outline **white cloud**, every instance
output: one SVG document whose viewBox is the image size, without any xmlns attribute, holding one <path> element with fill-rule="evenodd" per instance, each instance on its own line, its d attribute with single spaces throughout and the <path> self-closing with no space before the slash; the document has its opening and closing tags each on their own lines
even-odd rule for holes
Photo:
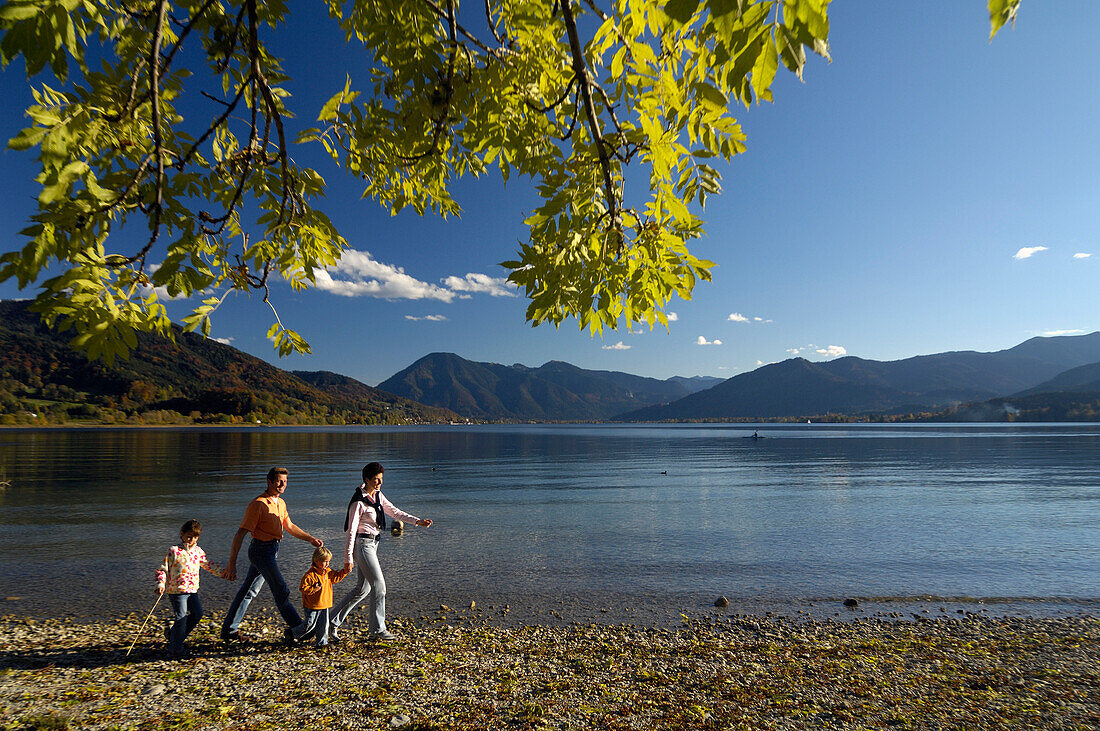
<svg viewBox="0 0 1100 731">
<path fill-rule="evenodd" d="M 846 349 L 841 346 L 831 345 L 824 348 L 819 348 L 814 351 L 818 354 L 827 357 L 837 357 L 845 355 L 847 353 Z"/>
<path fill-rule="evenodd" d="M 727 321 L 742 323 L 769 323 L 773 320 L 763 318 L 759 316 L 755 316 L 749 317 L 737 312 L 729 314 Z"/>
<path fill-rule="evenodd" d="M 801 353 L 802 349 L 800 348 L 790 348 L 785 351 L 790 355 L 797 356 Z"/>
<path fill-rule="evenodd" d="M 1041 246 L 1027 247 L 1023 247 L 1018 250 L 1013 258 L 1020 260 L 1029 258 L 1037 253 L 1048 250 L 1048 247 L 1039 245 Z"/>
<path fill-rule="evenodd" d="M 1044 337 L 1053 337 L 1062 336 L 1083 334 L 1085 331 L 1081 329 L 1069 329 L 1065 330 L 1054 330 L 1042 332 L 1039 334 Z"/>
<path fill-rule="evenodd" d="M 618 351 L 627 350 L 631 349 L 632 346 L 626 345 L 621 341 L 620 341 L 614 345 L 605 345 L 601 346 L 603 350 L 614 350 Z"/>
<path fill-rule="evenodd" d="M 405 319 L 413 321 L 422 321 L 441 322 L 446 321 L 449 319 L 442 315 L 434 315 L 420 316 L 406 315 Z"/>
<path fill-rule="evenodd" d="M 718 345 L 722 345 L 722 341 L 718 339 L 711 341 L 707 341 L 704 336 L 699 336 L 696 341 L 696 344 L 701 346 Z"/>
<path fill-rule="evenodd" d="M 1073 254 L 1073 259 L 1087 259 L 1092 257 L 1091 253 L 1078 252 L 1078 253 Z"/>
<path fill-rule="evenodd" d="M 668 312 L 666 315 L 668 322 L 674 322 L 678 321 L 678 314 L 675 312 Z"/>
<path fill-rule="evenodd" d="M 488 275 L 477 273 L 467 273 L 464 277 L 450 276 L 441 280 L 446 287 L 456 292 L 488 294 L 495 297 L 516 297 L 516 286 L 504 278 L 495 278 Z"/>
<path fill-rule="evenodd" d="M 213 338 L 214 341 L 225 345 L 230 345 L 234 341 L 234 337 L 228 337 L 226 338 Z"/>
<path fill-rule="evenodd" d="M 405 273 L 403 269 L 374 260 L 369 252 L 350 250 L 343 253 L 340 261 L 330 270 L 320 270 L 316 272 L 317 288 L 338 295 L 350 297 L 363 296 L 387 299 L 432 299 L 450 303 L 456 296 L 454 291 L 421 281 Z"/>
</svg>

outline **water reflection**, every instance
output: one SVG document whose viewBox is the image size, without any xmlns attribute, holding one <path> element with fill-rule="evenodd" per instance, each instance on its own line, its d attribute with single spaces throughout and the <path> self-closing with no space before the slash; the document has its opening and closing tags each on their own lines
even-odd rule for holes
<svg viewBox="0 0 1100 731">
<path fill-rule="evenodd" d="M 397 597 L 418 592 L 486 601 L 486 597 L 642 595 L 657 598 L 690 594 L 782 598 L 858 595 L 1100 596 L 1100 468 L 1093 457 L 1100 445 L 1100 426 L 757 427 L 767 440 L 743 439 L 755 428 L 736 425 L 554 426 L 358 429 L 187 429 L 11 431 L 0 432 L 0 467 L 14 486 L 0 495 L 0 582 L 33 602 L 48 603 L 60 584 L 86 595 L 104 591 L 129 603 L 149 594 L 156 559 L 189 517 L 205 523 L 202 545 L 214 560 L 223 562 L 246 503 L 263 489 L 266 470 L 277 463 L 291 470 L 287 500 L 294 521 L 332 544 L 340 544 L 342 513 L 364 462 L 376 460 L 386 465 L 386 492 L 399 506 L 438 521 L 429 531 L 414 529 L 382 546 L 382 559 Z M 290 539 L 281 559 L 291 577 L 308 566 L 308 546 Z M 213 602 L 231 592 L 223 582 L 203 578 Z"/>
</svg>

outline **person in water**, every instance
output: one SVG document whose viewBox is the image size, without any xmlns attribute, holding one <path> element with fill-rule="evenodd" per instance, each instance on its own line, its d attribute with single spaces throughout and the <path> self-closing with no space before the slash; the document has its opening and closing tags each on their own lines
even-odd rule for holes
<svg viewBox="0 0 1100 731">
<path fill-rule="evenodd" d="M 370 596 L 369 637 L 376 641 L 388 641 L 396 638 L 387 629 L 385 619 L 386 584 L 377 556 L 379 540 L 386 527 L 386 515 L 422 527 L 430 527 L 434 521 L 417 517 L 399 509 L 381 493 L 384 469 L 379 462 L 371 462 L 364 467 L 362 473 L 363 483 L 355 490 L 347 509 L 344 526 L 346 534 L 344 572 L 356 567 L 358 580 L 355 589 L 345 596 L 332 615 L 329 633 L 330 642 L 340 642 L 339 629 L 353 609 Z"/>
</svg>

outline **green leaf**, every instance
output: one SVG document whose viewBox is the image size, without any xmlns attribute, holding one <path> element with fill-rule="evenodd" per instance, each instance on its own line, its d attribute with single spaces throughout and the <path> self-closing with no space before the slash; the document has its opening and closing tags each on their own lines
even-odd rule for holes
<svg viewBox="0 0 1100 731">
<path fill-rule="evenodd" d="M 763 44 L 762 50 L 753 67 L 751 78 L 752 87 L 758 99 L 772 102 L 772 95 L 770 88 L 778 71 L 779 59 L 779 54 L 773 39 L 768 36 Z"/>
<path fill-rule="evenodd" d="M 711 84 L 706 82 L 700 82 L 695 85 L 695 91 L 697 99 L 709 108 L 718 111 L 725 111 L 728 107 L 728 100 L 725 94 Z"/>
<path fill-rule="evenodd" d="M 672 19 L 682 24 L 688 23 L 700 4 L 700 0 L 669 0 L 663 8 L 664 12 Z"/>
<path fill-rule="evenodd" d="M 989 39 L 992 40 L 997 33 L 1006 23 L 1010 23 L 1014 24 L 1021 0 L 988 0 L 988 6 L 991 28 Z"/>
</svg>

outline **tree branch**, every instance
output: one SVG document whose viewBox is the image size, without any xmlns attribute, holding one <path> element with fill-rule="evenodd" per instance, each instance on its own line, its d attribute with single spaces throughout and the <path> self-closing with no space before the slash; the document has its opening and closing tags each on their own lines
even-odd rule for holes
<svg viewBox="0 0 1100 731">
<path fill-rule="evenodd" d="M 561 9 L 567 32 L 572 53 L 573 67 L 577 80 L 593 142 L 597 150 L 612 226 L 621 233 L 621 225 L 618 196 L 615 192 L 610 162 L 590 89 L 590 80 L 572 9 L 572 0 L 561 0 Z"/>
</svg>

